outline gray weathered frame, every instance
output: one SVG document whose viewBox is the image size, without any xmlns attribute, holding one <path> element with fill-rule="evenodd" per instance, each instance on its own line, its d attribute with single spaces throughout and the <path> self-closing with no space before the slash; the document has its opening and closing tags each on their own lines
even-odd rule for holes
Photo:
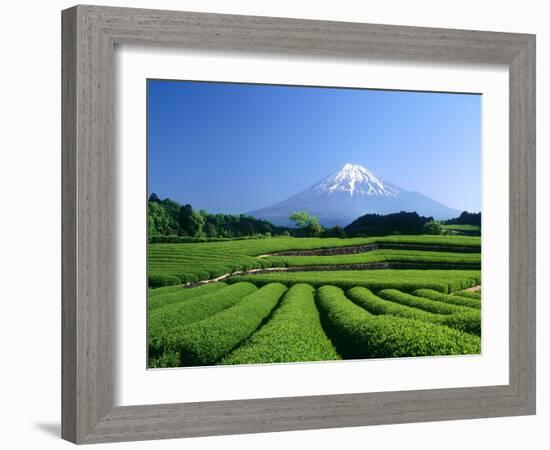
<svg viewBox="0 0 550 450">
<path fill-rule="evenodd" d="M 62 205 L 63 209 L 62 282 L 62 437 L 76 443 L 87 443 L 261 432 L 535 414 L 535 44 L 535 35 L 319 21 L 89 6 L 76 6 L 62 12 Z M 510 102 L 510 299 L 510 384 L 498 386 L 245 400 L 114 407 L 112 361 L 114 270 L 112 249 L 114 204 L 113 195 L 113 51 L 117 43 L 133 43 L 190 48 L 363 58 L 368 57 L 494 64 L 506 64 L 509 68 Z"/>
</svg>

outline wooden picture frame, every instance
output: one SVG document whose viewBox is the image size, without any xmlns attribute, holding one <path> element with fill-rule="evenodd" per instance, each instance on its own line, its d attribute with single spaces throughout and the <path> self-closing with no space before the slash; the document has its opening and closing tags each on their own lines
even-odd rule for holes
<svg viewBox="0 0 550 450">
<path fill-rule="evenodd" d="M 89 443 L 325 428 L 535 414 L 535 42 L 535 35 L 244 16 L 90 6 L 76 6 L 62 12 L 62 211 L 62 438 L 77 443 Z M 278 398 L 114 407 L 112 355 L 114 282 L 113 241 L 114 182 L 113 93 L 113 54 L 115 45 L 125 43 L 201 49 L 232 50 L 358 58 L 370 57 L 427 61 L 505 64 L 509 69 L 510 217 L 509 384 L 496 386 Z"/>
</svg>

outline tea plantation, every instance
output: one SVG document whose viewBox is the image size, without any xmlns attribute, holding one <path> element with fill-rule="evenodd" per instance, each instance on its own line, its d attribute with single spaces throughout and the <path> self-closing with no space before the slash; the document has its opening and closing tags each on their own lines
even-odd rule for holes
<svg viewBox="0 0 550 450">
<path fill-rule="evenodd" d="M 214 242 L 171 244 L 148 244 L 148 340 L 149 368 L 320 361 L 348 359 L 479 354 L 481 346 L 481 245 L 479 236 L 434 235 L 359 238 L 305 238 L 283 237 Z"/>
</svg>

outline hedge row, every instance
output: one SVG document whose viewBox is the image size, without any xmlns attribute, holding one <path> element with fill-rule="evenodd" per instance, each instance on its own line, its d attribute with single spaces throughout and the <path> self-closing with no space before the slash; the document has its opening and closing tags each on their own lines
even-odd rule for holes
<svg viewBox="0 0 550 450">
<path fill-rule="evenodd" d="M 243 281 L 248 281 L 258 285 L 262 285 L 274 282 L 284 283 L 288 286 L 299 283 L 306 283 L 318 288 L 324 285 L 333 285 L 345 289 L 350 289 L 356 286 L 366 287 L 375 292 L 388 288 L 397 289 L 401 291 L 410 292 L 423 288 L 427 288 L 444 293 L 452 292 L 458 289 L 476 284 L 480 275 L 480 271 L 470 270 L 409 270 L 384 269 L 380 270 L 356 270 L 285 272 L 275 272 L 234 276 L 227 280 L 228 283 Z"/>
<path fill-rule="evenodd" d="M 175 291 L 171 290 L 155 295 L 149 295 L 148 297 L 147 304 L 148 310 L 151 310 L 183 301 L 196 298 L 203 295 L 213 293 L 227 286 L 225 283 L 219 282 L 217 283 L 211 283 L 193 288 L 187 288 L 177 287 Z M 154 291 L 170 289 L 171 288 L 160 288 Z"/>
<path fill-rule="evenodd" d="M 163 295 L 172 293 L 177 292 L 181 289 L 179 286 L 167 286 L 163 287 L 155 288 L 150 288 L 150 286 L 147 290 L 147 298 L 150 299 Z"/>
<path fill-rule="evenodd" d="M 331 342 L 327 337 L 321 325 L 319 314 L 314 299 L 314 288 L 306 284 L 295 284 L 288 290 L 282 300 L 281 305 L 274 313 L 271 319 L 260 330 L 253 334 L 247 342 L 240 346 L 220 362 L 223 364 L 249 364 L 287 362 L 322 361 L 341 359 Z"/>
<path fill-rule="evenodd" d="M 447 315 L 464 312 L 465 308 L 460 306 L 450 304 L 419 297 L 399 291 L 395 289 L 385 289 L 378 292 L 378 296 L 382 297 L 383 299 L 411 307 L 416 308 L 433 313 Z"/>
<path fill-rule="evenodd" d="M 467 264 L 471 265 L 471 268 L 479 270 L 481 266 L 481 253 L 468 253 L 446 252 L 415 250 L 375 250 L 362 253 L 355 253 L 336 255 L 312 255 L 290 256 L 272 256 L 265 259 L 277 266 L 294 267 L 329 265 L 339 265 L 362 264 L 381 262 L 397 262 L 416 263 L 420 264 L 424 263 Z"/>
<path fill-rule="evenodd" d="M 424 356 L 461 354 L 479 354 L 481 347 L 481 342 L 479 337 L 446 327 L 417 320 L 385 315 L 381 316 L 375 316 L 355 304 L 346 298 L 342 290 L 333 286 L 324 286 L 317 290 L 317 303 L 329 337 L 334 342 L 339 353 L 346 359 L 357 358 L 378 358 Z"/>
<path fill-rule="evenodd" d="M 384 300 L 379 297 L 366 288 L 360 287 L 356 287 L 347 291 L 346 296 L 357 305 L 365 309 L 369 312 L 375 315 L 390 315 L 413 319 L 422 320 L 428 322 L 433 322 L 438 320 L 439 315 L 391 301 Z"/>
<path fill-rule="evenodd" d="M 228 266 L 218 267 L 209 267 L 204 269 L 196 268 L 191 272 L 175 273 L 170 274 L 156 273 L 152 273 L 148 275 L 148 283 L 150 288 L 158 288 L 166 286 L 183 285 L 181 284 L 193 283 L 205 280 L 210 280 L 235 271 L 238 270 L 248 270 L 244 264 L 242 267 L 237 267 L 237 268 Z M 262 268 L 261 264 L 256 266 L 252 266 L 249 268 Z"/>
<path fill-rule="evenodd" d="M 443 294 L 439 292 L 433 290 L 427 289 L 420 289 L 413 292 L 413 295 L 425 298 L 436 301 L 440 301 L 446 303 L 453 304 L 459 306 L 472 308 L 479 309 L 481 308 L 481 302 L 478 300 L 463 297 L 455 295 L 451 295 Z"/>
<path fill-rule="evenodd" d="M 463 312 L 445 316 L 441 316 L 440 323 L 446 326 L 469 333 L 481 336 L 481 315 L 480 311 L 470 309 Z"/>
<path fill-rule="evenodd" d="M 234 305 L 247 295 L 257 290 L 256 286 L 250 283 L 238 283 L 212 293 L 204 295 L 179 303 L 169 305 L 150 311 L 148 315 L 148 330 L 149 352 L 150 356 L 156 356 L 164 352 L 164 343 L 166 336 L 169 336 L 175 328 L 184 326 L 204 319 L 218 312 Z"/>
<path fill-rule="evenodd" d="M 448 283 L 393 281 L 395 282 L 378 281 L 345 279 L 345 276 L 338 280 L 330 279 L 323 279 L 323 276 L 331 272 L 305 272 L 309 274 L 319 273 L 320 275 L 316 277 L 312 276 L 297 277 L 287 276 L 269 276 L 274 274 L 265 274 L 238 276 L 227 279 L 227 283 L 242 282 L 251 282 L 258 286 L 262 286 L 274 282 L 282 283 L 290 287 L 295 284 L 301 283 L 305 283 L 317 288 L 330 284 L 345 289 L 349 289 L 358 286 L 365 287 L 377 292 L 390 286 L 396 289 L 411 292 L 422 287 L 428 287 L 433 290 L 444 292 L 448 292 Z M 287 273 L 281 272 L 280 275 L 287 275 Z"/>
<path fill-rule="evenodd" d="M 455 296 L 459 296 L 462 297 L 476 300 L 480 301 L 481 299 L 481 294 L 480 292 L 470 291 L 459 291 L 454 293 Z"/>
<path fill-rule="evenodd" d="M 272 283 L 248 295 L 237 304 L 206 319 L 187 326 L 175 329 L 164 339 L 165 349 L 169 352 L 179 353 L 180 358 L 180 366 L 210 365 L 217 362 L 252 334 L 270 314 L 287 288 L 283 284 Z"/>
<path fill-rule="evenodd" d="M 182 280 L 174 275 L 166 274 L 148 274 L 148 286 L 151 288 L 158 288 L 166 286 L 171 286 L 178 285 L 182 284 Z"/>
<path fill-rule="evenodd" d="M 178 285 L 213 279 L 221 276 L 239 271 L 245 271 L 253 269 L 259 269 L 272 266 L 268 260 L 258 259 L 246 259 L 226 265 L 220 265 L 224 262 L 221 258 L 211 263 L 199 261 L 194 262 L 191 267 L 187 267 L 185 272 L 181 272 L 182 268 L 177 266 L 181 263 L 176 259 L 167 263 L 167 267 L 164 267 L 164 262 L 159 260 L 155 261 L 155 272 L 151 272 L 148 278 L 150 287 L 156 288 L 164 286 Z M 190 263 L 182 263 L 183 268 Z M 168 274 L 163 272 L 171 272 Z M 177 269 L 172 266 L 178 267 Z"/>
<path fill-rule="evenodd" d="M 383 300 L 367 289 L 358 287 L 352 289 L 347 292 L 347 296 L 355 303 L 370 312 L 376 315 L 388 314 L 394 316 L 409 318 L 446 326 L 465 332 L 478 335 L 481 335 L 481 320 L 480 311 L 470 310 L 463 312 L 459 312 L 449 315 L 443 315 L 437 314 L 391 301 Z"/>
</svg>

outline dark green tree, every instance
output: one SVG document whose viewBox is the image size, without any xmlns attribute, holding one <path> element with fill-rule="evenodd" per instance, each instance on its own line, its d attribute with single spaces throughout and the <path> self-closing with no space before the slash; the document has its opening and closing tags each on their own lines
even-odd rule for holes
<svg viewBox="0 0 550 450">
<path fill-rule="evenodd" d="M 149 198 L 148 201 L 149 202 L 153 202 L 160 203 L 161 201 L 159 197 L 158 197 L 156 193 L 152 193 Z"/>
<path fill-rule="evenodd" d="M 341 227 L 337 225 L 333 227 L 325 230 L 325 233 L 322 235 L 328 237 L 346 238 L 347 234 L 345 230 Z"/>
<path fill-rule="evenodd" d="M 195 210 L 188 204 L 183 206 L 177 202 L 166 198 L 162 200 L 154 193 L 149 196 L 148 207 L 148 236 L 162 237 L 178 236 L 200 238 L 233 238 L 237 237 L 279 235 L 290 229 L 275 226 L 269 222 L 245 215 L 211 214 L 204 210 Z"/>
<path fill-rule="evenodd" d="M 186 204 L 180 208 L 179 219 L 179 235 L 184 236 L 196 237 L 200 237 L 204 235 L 203 231 L 204 219 L 201 214 L 194 210 L 190 204 Z"/>
<path fill-rule="evenodd" d="M 458 218 L 451 219 L 444 222 L 449 225 L 455 224 L 458 225 L 476 225 L 481 227 L 481 212 L 476 213 L 472 213 L 465 211 L 463 211 Z"/>
<path fill-rule="evenodd" d="M 323 227 L 318 223 L 309 223 L 308 225 L 303 228 L 303 229 L 305 236 L 310 237 L 320 237 L 323 232 Z"/>
<path fill-rule="evenodd" d="M 424 224 L 424 234 L 434 235 L 438 235 L 443 234 L 444 229 L 440 223 L 435 221 L 430 221 Z"/>
<path fill-rule="evenodd" d="M 171 235 L 176 235 L 179 227 L 177 222 L 171 217 L 161 203 L 155 202 L 150 202 L 148 205 L 148 236 Z"/>
<path fill-rule="evenodd" d="M 357 236 L 374 236 L 396 234 L 421 234 L 425 233 L 424 225 L 428 222 L 433 221 L 432 217 L 419 216 L 416 212 L 410 212 L 400 211 L 402 212 L 384 215 L 374 214 L 366 214 L 358 218 L 353 222 L 345 227 L 348 237 Z"/>
<path fill-rule="evenodd" d="M 205 223 L 204 227 L 204 231 L 207 237 L 211 238 L 214 237 L 218 237 L 218 235 L 217 230 L 215 226 L 212 222 L 209 221 Z"/>
</svg>

